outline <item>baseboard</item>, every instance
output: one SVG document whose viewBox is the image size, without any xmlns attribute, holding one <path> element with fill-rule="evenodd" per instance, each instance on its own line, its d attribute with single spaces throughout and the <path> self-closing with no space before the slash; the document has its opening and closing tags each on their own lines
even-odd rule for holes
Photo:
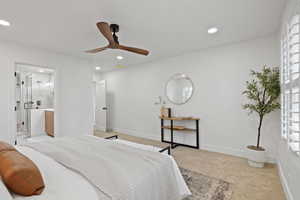
<svg viewBox="0 0 300 200">
<path fill-rule="evenodd" d="M 208 151 L 220 153 L 231 155 L 239 157 L 245 157 L 245 153 L 244 151 L 231 148 L 223 147 L 219 147 L 211 145 L 203 145 L 202 144 L 201 149 Z"/>
<path fill-rule="evenodd" d="M 288 183 L 283 171 L 282 166 L 280 162 L 280 161 L 277 162 L 278 170 L 278 171 L 280 178 L 283 189 L 286 196 L 287 200 L 295 200 L 288 186 Z"/>
<path fill-rule="evenodd" d="M 96 130 L 102 131 L 106 132 L 108 130 L 106 129 L 108 128 L 104 127 L 97 126 L 93 128 Z"/>
<path fill-rule="evenodd" d="M 266 157 L 266 161 L 267 163 L 276 164 L 277 163 L 275 158 L 267 156 Z"/>
<path fill-rule="evenodd" d="M 238 157 L 247 158 L 246 151 L 244 150 L 231 148 L 227 147 L 223 147 L 211 145 L 207 145 L 203 144 L 205 145 L 201 145 L 201 149 L 204 150 L 214 152 L 221 153 Z M 268 156 L 266 156 L 266 162 L 269 163 L 275 164 L 276 162 L 277 161 L 273 158 Z"/>
<path fill-rule="evenodd" d="M 113 131 L 116 132 L 127 134 L 132 136 L 141 137 L 147 139 L 155 140 L 160 141 L 160 135 L 148 133 L 142 133 L 141 131 L 128 129 L 118 128 L 113 128 Z"/>
</svg>

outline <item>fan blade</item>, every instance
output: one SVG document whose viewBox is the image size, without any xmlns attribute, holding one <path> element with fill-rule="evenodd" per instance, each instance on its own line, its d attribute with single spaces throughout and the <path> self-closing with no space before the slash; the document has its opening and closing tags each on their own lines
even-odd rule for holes
<svg viewBox="0 0 300 200">
<path fill-rule="evenodd" d="M 112 35 L 109 24 L 105 22 L 98 22 L 97 25 L 98 28 L 103 35 L 109 42 L 113 47 L 116 43 Z"/>
<path fill-rule="evenodd" d="M 150 52 L 146 50 L 133 47 L 129 47 L 121 45 L 118 45 L 117 48 L 123 50 L 129 51 L 134 53 L 141 54 L 147 56 L 149 53 Z"/>
<path fill-rule="evenodd" d="M 89 53 L 97 53 L 107 49 L 109 47 L 107 46 L 105 47 L 103 47 L 90 50 L 84 52 Z"/>
</svg>

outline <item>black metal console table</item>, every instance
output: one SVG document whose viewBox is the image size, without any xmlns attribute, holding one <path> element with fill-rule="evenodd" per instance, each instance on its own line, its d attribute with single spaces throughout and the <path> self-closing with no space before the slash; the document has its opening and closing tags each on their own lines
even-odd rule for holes
<svg viewBox="0 0 300 200">
<path fill-rule="evenodd" d="M 161 121 L 161 141 L 167 143 L 171 144 L 171 148 L 173 149 L 177 147 L 178 146 L 183 146 L 191 148 L 199 149 L 199 118 L 183 117 L 160 117 Z M 174 131 L 191 131 L 196 132 L 196 146 L 189 145 L 180 143 L 174 142 Z M 182 126 L 176 126 L 174 125 L 174 121 L 195 121 L 196 125 L 196 129 L 187 128 Z M 164 139 L 164 130 L 166 129 L 170 130 L 171 136 L 171 141 L 168 141 Z M 169 120 L 170 122 L 170 126 L 165 126 L 164 122 L 165 120 Z"/>
</svg>

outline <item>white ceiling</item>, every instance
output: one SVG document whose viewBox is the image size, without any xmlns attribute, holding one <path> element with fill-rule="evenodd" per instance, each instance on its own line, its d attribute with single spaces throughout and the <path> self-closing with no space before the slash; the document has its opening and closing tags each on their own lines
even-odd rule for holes
<svg viewBox="0 0 300 200">
<path fill-rule="evenodd" d="M 13 25 L 8 28 L 0 27 L 0 39 L 15 41 L 28 45 L 40 47 L 62 53 L 93 59 L 95 63 L 105 69 L 109 69 L 118 64 L 129 66 L 214 46 L 260 37 L 273 33 L 278 30 L 281 15 L 287 0 L 146 0 L 84 0 L 50 0 L 46 1 L 28 0 L 24 1 L 16 0 L 1 1 L 0 10 L 0 19 L 8 20 Z M 116 50 L 110 50 L 94 55 L 88 55 L 82 52 L 88 49 L 104 46 L 106 42 L 97 29 L 95 24 L 99 21 L 107 21 L 111 23 L 118 23 L 120 27 L 119 39 L 121 44 L 148 49 L 152 53 L 147 57 Z M 207 35 L 207 29 L 212 26 L 219 26 L 220 32 L 215 35 Z M 116 60 L 116 55 L 121 55 L 126 58 L 121 61 Z"/>
</svg>

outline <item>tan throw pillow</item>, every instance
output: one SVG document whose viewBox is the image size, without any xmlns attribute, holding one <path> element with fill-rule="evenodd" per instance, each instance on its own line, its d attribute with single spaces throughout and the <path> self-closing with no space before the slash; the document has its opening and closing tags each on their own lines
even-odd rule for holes
<svg viewBox="0 0 300 200">
<path fill-rule="evenodd" d="M 0 174 L 5 184 L 10 191 L 20 195 L 27 196 L 37 195 L 41 194 L 44 189 L 44 184 L 43 179 L 39 170 L 35 164 L 29 159 L 25 156 L 15 150 L 9 150 L 7 151 L 2 151 L 0 154 Z"/>
</svg>

